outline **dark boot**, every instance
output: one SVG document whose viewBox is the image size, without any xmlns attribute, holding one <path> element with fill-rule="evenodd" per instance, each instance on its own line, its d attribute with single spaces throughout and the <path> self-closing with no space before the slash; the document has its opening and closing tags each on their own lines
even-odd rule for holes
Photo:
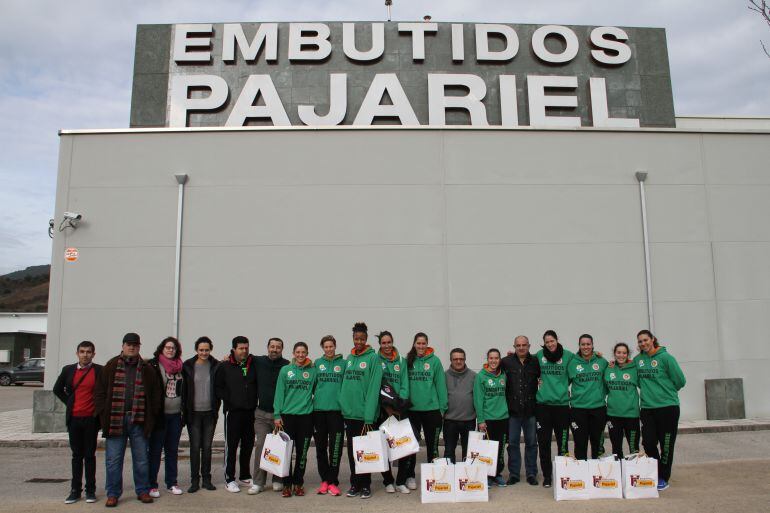
<svg viewBox="0 0 770 513">
<path fill-rule="evenodd" d="M 203 480 L 202 487 L 207 490 L 216 490 L 216 487 L 212 484 L 211 479 L 210 477 L 206 478 L 203 478 Z"/>
<path fill-rule="evenodd" d="M 193 493 L 197 492 L 200 488 L 199 484 L 199 480 L 195 479 L 193 479 L 190 486 L 188 489 L 188 493 Z"/>
</svg>

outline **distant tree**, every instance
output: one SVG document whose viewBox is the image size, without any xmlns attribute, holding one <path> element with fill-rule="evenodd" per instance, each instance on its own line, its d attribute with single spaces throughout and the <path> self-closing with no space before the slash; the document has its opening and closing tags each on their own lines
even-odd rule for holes
<svg viewBox="0 0 770 513">
<path fill-rule="evenodd" d="M 770 26 L 770 4 L 765 0 L 748 0 L 749 4 L 747 7 L 751 10 L 756 12 L 760 14 L 766 23 Z M 764 43 L 760 40 L 763 49 L 767 56 L 770 57 L 770 53 Z"/>
</svg>

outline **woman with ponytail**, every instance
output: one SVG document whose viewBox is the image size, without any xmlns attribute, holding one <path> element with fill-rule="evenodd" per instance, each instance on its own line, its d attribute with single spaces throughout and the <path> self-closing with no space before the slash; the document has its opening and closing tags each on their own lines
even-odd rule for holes
<svg viewBox="0 0 770 513">
<path fill-rule="evenodd" d="M 640 414 L 637 370 L 635 362 L 630 359 L 630 350 L 627 344 L 623 342 L 618 342 L 613 349 L 614 360 L 604 373 L 604 381 L 607 388 L 607 422 L 612 451 L 619 459 L 623 459 L 623 442 L 624 436 L 628 442 L 630 453 L 638 453 L 640 436 Z"/>
</svg>

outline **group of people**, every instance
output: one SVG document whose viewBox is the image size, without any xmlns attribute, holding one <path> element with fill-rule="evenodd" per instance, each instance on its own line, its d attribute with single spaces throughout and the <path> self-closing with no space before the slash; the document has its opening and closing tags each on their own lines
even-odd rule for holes
<svg viewBox="0 0 770 513">
<path fill-rule="evenodd" d="M 106 506 L 115 507 L 122 493 L 123 458 L 128 440 L 131 445 L 135 491 L 139 500 L 147 503 L 160 496 L 158 477 L 162 453 L 165 457 L 165 483 L 168 494 L 183 494 L 177 480 L 177 455 L 182 429 L 186 424 L 190 439 L 191 484 L 187 491 L 216 490 L 211 477 L 212 443 L 221 405 L 224 418 L 225 447 L 224 478 L 226 491 L 237 492 L 247 485 L 249 494 L 258 494 L 266 488 L 267 474 L 259 464 L 267 434 L 283 430 L 293 441 L 295 457 L 288 476 L 272 479 L 272 489 L 287 497 L 305 495 L 304 476 L 311 439 L 315 439 L 321 495 L 341 496 L 339 473 L 343 444 L 346 440 L 351 485 L 344 495 L 366 499 L 372 497 L 371 475 L 356 472 L 352 438 L 377 428 L 391 415 L 408 419 L 416 435 L 424 438 L 429 462 L 439 457 L 439 437 L 444 433 L 444 457 L 455 462 L 458 443 L 466 459 L 469 433 L 477 429 L 499 443 L 496 474 L 488 484 L 502 487 L 521 481 L 521 433 L 525 441 L 524 474 L 529 485 L 538 485 L 537 455 L 539 451 L 544 488 L 552 485 L 551 444 L 555 434 L 558 455 L 568 455 L 568 433 L 572 428 L 574 457 L 586 460 L 590 443 L 592 458 L 603 455 L 605 425 L 609 430 L 612 452 L 622 458 L 625 438 L 632 453 L 639 450 L 640 437 L 646 453 L 659 461 L 659 490 L 669 486 L 679 414 L 678 392 L 686 383 L 678 363 L 647 329 L 637 333 L 638 355 L 633 358 L 628 344 L 618 342 L 609 361 L 594 350 L 592 335 L 580 335 L 576 354 L 562 347 L 554 330 L 545 331 L 542 349 L 533 356 L 527 336 L 516 336 L 512 351 L 488 350 L 483 368 L 477 373 L 467 367 L 463 348 L 451 349 L 449 369 L 444 370 L 425 333 L 417 333 L 406 356 L 399 354 L 390 331 L 379 332 L 377 350 L 370 345 L 367 325 L 357 322 L 352 329 L 353 348 L 346 357 L 337 352 L 336 338 L 328 334 L 319 341 L 323 355 L 313 362 L 305 341 L 294 344 L 290 361 L 283 357 L 284 343 L 280 338 L 269 338 L 266 355 L 252 356 L 247 337 L 234 337 L 230 354 L 221 361 L 212 357 L 213 343 L 207 336 L 195 341 L 195 356 L 182 362 L 180 341 L 170 336 L 162 341 L 149 362 L 140 358 L 140 335 L 126 333 L 120 354 L 101 366 L 94 363 L 95 345 L 85 340 L 77 346 L 78 363 L 64 367 L 53 390 L 67 406 L 67 424 L 72 452 L 72 484 L 66 504 L 80 500 L 85 469 L 85 502 L 95 502 L 95 452 L 98 429 L 106 439 Z M 409 493 L 416 488 L 416 455 L 399 460 L 396 476 L 389 470 L 382 474 L 385 492 Z M 503 478 L 506 445 L 508 454 L 508 480 Z"/>
</svg>

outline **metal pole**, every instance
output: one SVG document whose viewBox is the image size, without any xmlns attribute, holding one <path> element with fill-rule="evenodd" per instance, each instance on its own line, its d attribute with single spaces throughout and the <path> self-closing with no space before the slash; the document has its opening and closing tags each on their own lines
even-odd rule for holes
<svg viewBox="0 0 770 513">
<path fill-rule="evenodd" d="M 178 184 L 178 199 L 177 222 L 176 247 L 175 268 L 174 297 L 173 320 L 173 329 L 174 337 L 179 338 L 179 313 L 180 291 L 181 255 L 182 225 L 183 217 L 184 191 L 184 186 L 188 179 L 188 174 L 174 174 L 175 178 Z"/>
<path fill-rule="evenodd" d="M 385 4 L 387 8 L 388 16 L 388 20 L 386 21 L 390 22 L 392 17 L 391 14 L 392 4 L 392 0 L 385 0 Z"/>
<path fill-rule="evenodd" d="M 653 307 L 652 296 L 650 251 L 649 247 L 648 228 L 646 202 L 644 183 L 647 177 L 647 172 L 636 172 L 635 175 L 639 183 L 642 220 L 643 235 L 645 262 L 646 286 L 648 316 L 649 330 L 655 333 Z"/>
</svg>

